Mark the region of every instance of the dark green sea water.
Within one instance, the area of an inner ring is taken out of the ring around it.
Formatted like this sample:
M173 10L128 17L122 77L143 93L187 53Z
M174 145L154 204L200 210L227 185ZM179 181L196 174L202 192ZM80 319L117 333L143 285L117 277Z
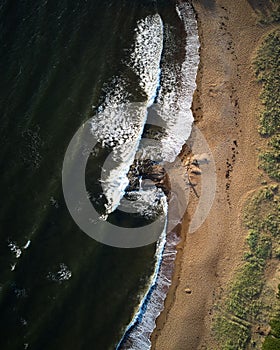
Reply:
M119 344L120 349L149 349L149 340L145 339L145 328L136 348L133 337L123 336L127 326L135 319L138 327L146 310L155 318L162 309L165 296L171 282L172 268L176 254L175 247L178 238L174 232L170 236L160 270L160 261L156 244L134 249L115 248L98 243L80 230L73 220L66 206L62 191L61 174L64 155L68 145L77 129L111 99L129 97L129 102L144 102L152 96L158 104L166 108L162 114L167 137L160 149L168 160L175 157L190 134L192 119L190 108L198 59L198 43L195 18L187 2L168 0L43 0L0 0L0 259L0 349L69 350L111 350ZM133 317L155 271L156 265L162 280L149 288L156 291L156 301L144 304L138 320ZM103 165L89 162L86 181L88 188L101 187L96 175ZM113 221L127 224L127 217L115 211ZM148 317L144 320L149 327L149 335L155 324ZM129 335L134 331L130 326Z
M97 105L104 97L101 86L113 75L122 70L121 61L125 48L130 48L137 20L156 10L153 1L112 1L96 0L80 1L2 0L0 4L0 164L1 203L0 262L0 349L6 349L94 349L101 350L114 348L131 318L139 299L137 295L141 291L153 269L154 246L128 250L109 247L95 242L79 230L68 213L61 191L61 170L64 153L71 138L81 123L89 118L92 105ZM23 252L18 259L8 243L17 245ZM71 272L71 278L61 276L63 269ZM27 249L22 249L29 239L31 243ZM15 269L11 272L11 266L16 263Z

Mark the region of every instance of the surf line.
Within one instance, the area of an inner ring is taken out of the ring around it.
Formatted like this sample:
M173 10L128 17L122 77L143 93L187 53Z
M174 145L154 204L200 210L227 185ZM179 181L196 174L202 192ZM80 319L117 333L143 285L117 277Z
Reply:
M164 302L166 295L166 287L170 286L171 282L173 267L177 253L176 246L178 242L178 238L171 232L167 239L166 225L158 242L155 255L157 259L153 275L151 277L149 286L140 303L138 309L129 325L127 326L123 336L117 345L116 350L138 350L148 350L151 346L150 336L155 327L155 320L163 309L163 305L157 305ZM190 68L187 63L183 64L184 76L188 80L187 87L190 88L192 96L196 86L196 77L199 61L199 41L197 23L192 6L188 3L180 3L176 5L176 10L180 19L183 21L187 35L186 50L186 58L193 64ZM154 103L161 87L159 76L159 83L155 94ZM165 259L169 267L163 266ZM146 314L150 311L149 315Z
M148 284L148 288L143 296L131 321L126 328L122 337L116 347L116 350L121 350L127 341L130 334L133 330L137 324L141 323L142 319L144 315L149 301L156 286L164 250L166 242L167 216L168 207L167 200L165 200L164 212L165 216L165 223L163 231L157 243L156 250L155 254L156 260L154 271L152 275ZM142 133L138 145L136 152L137 152L148 116L148 109L156 102L161 86L161 65L163 50L164 31L164 27L163 22L159 14L157 14L160 20L162 37L162 42L160 55L160 59L158 63L158 68L157 81L153 93L148 97L147 102L147 106L146 115L143 124Z

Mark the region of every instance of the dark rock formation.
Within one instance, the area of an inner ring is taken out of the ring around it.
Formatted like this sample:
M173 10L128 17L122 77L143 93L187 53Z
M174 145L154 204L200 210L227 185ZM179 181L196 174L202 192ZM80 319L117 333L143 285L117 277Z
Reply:
M140 161L135 161L134 163L130 168L128 175L129 180L129 184L127 190L128 191L138 191L140 187L140 183L142 179L142 182L141 186L143 190L148 187L155 186L162 189L166 196L168 197L170 192L170 183L168 175L162 165L150 160Z

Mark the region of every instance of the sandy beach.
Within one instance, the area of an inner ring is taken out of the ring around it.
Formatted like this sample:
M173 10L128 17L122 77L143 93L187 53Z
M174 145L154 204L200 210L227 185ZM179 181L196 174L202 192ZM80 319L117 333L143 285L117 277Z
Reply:
M260 178L257 169L258 148L262 146L263 141L258 133L258 111L261 107L259 96L261 86L256 82L251 63L262 36L272 28L258 23L258 10L266 8L267 1L239 0L192 0L197 16L201 48L200 54L201 60L197 78L197 90L194 96L193 112L197 125L207 140L215 159L217 175L217 188L214 203L206 220L196 232L188 234L188 216L183 219L182 228L183 241L180 246L173 283L167 298L164 311L157 321L157 327L152 336L152 350L174 350L218 349L211 332L215 301L223 297L224 288L231 279L235 270L241 263L246 233L241 223L242 204L249 193L260 186ZM195 205L194 200L188 212L190 216ZM188 294L184 291L189 288Z

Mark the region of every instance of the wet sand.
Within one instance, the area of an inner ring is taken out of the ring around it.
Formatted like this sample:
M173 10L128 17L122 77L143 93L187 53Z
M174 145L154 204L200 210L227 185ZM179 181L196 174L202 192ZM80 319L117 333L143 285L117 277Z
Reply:
M258 24L258 11L265 8L266 1L240 0L235 1L225 0L192 0L197 15L201 45L201 60L197 78L197 90L194 96L193 111L198 126L209 144L215 160L217 176L217 186L214 203L204 224L194 233L188 233L189 219L196 205L195 195L188 212L182 223L182 241L178 249L179 253L176 260L176 267L172 284L165 303L165 309L157 321L157 327L152 336L152 350L176 350L217 349L217 345L211 333L211 329L214 312L213 308L217 299L223 297L224 286L229 283L235 270L241 262L246 234L240 222L243 201L248 192L260 186L260 179L257 170L257 162L258 148L262 146L262 141L258 133L258 111L261 107L259 96L261 86L255 80L251 64L252 59L263 35L272 28Z

